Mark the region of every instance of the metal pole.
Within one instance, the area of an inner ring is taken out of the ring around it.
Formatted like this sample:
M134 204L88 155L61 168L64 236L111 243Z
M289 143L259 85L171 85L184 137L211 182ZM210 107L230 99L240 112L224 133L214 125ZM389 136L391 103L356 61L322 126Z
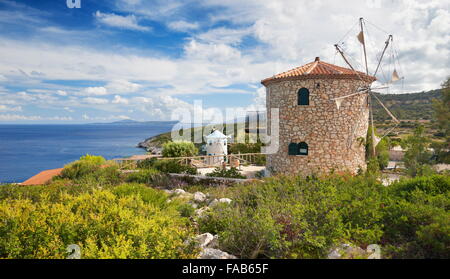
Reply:
M376 69L374 73L374 75L375 77L377 73L381 64L383 58L386 50L388 47L391 39L392 41L393 37L392 35L389 35L388 39L386 40L384 50L383 48L382 54L380 58Z
M343 52L338 45L339 44L336 44L334 45L337 50L340 54L349 67L354 71L355 71L353 67L350 63L345 56Z
M365 43L365 39L363 25L363 18L360 18L360 21L361 31L363 35L363 47L365 62L366 72L367 76L369 74L368 69L367 56Z
M369 90L369 99L368 97L369 102L370 106L369 104L370 118L371 122L372 146L372 152L374 158L376 155L375 137L374 127L373 116L373 112L371 96L371 92Z

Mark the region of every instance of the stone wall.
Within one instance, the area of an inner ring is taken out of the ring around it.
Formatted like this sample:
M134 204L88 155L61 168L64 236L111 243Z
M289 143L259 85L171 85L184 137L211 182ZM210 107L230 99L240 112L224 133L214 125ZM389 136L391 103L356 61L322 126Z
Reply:
M367 100L367 94L356 95L343 100L339 110L337 108L333 98L355 93L359 87L363 85L363 81L351 79L306 79L298 80L281 81L268 84L266 92L267 104L267 115L271 116L271 108L279 108L279 114L280 146L277 153L267 155L267 169L273 173L299 173L305 175L323 173L347 171L355 173L360 169L366 169L364 142L360 140L365 139L368 127L369 111ZM305 142L309 145L308 155L304 156L299 155L293 156L288 154L288 145L292 142L296 143ZM310 90L310 106L298 106L297 101L297 92L302 86ZM268 118L268 130L269 132L272 119Z

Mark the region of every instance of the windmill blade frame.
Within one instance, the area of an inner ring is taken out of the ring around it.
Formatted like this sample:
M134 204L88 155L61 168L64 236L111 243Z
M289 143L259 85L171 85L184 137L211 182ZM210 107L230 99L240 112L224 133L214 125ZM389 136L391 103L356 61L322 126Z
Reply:
M338 109L339 110L343 100L361 94L368 94L367 103L369 107L369 119L371 127L373 155L376 155L376 145L386 136L394 130L398 126L400 122L394 115L381 101L372 91L374 89L379 89L390 88L386 87L371 88L371 84L368 84L367 88L345 96L330 99L335 102ZM380 138L376 137L374 129L372 95L392 119L395 123L395 126L390 129ZM365 20L361 17L359 20L360 27L360 31L356 37L363 48L365 70L367 75L369 74L366 46L366 41L364 29L365 25ZM393 49L393 36L389 34L377 63L376 69L374 75L375 77L380 68L387 49L390 45ZM336 49L342 57L345 62L358 76L362 80L363 80L359 74L351 64L345 55L343 49L339 47L339 43L334 45ZM356 131L360 124L358 120L353 128L348 140L348 144L350 148ZM389 84L395 81L403 79L404 78L399 76L395 68L392 76L391 81L386 84Z

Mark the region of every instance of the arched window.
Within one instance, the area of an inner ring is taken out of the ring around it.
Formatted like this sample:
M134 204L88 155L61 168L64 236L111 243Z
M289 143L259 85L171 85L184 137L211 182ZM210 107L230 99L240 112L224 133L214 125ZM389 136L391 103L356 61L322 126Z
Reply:
M298 92L298 105L309 105L309 90L306 88L301 88Z
M288 154L291 155L299 155L297 154L299 149L298 148L298 144L294 143L290 143L288 147Z
M302 142L298 144L298 155L308 155L308 144L304 142Z

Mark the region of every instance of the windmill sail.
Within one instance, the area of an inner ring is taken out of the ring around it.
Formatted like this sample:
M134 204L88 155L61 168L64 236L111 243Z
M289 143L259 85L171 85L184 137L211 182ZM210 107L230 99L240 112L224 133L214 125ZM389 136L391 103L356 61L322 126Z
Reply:
M335 99L335 102L338 110L339 110L342 102L342 99Z
M372 136L373 142L373 146L375 147L379 144L382 139L382 138L376 136L374 132L373 132Z
M361 31L357 36L358 41L362 44L365 44L364 35L363 31Z
M394 82L400 80L400 78L395 68L393 74L392 72L391 82Z

